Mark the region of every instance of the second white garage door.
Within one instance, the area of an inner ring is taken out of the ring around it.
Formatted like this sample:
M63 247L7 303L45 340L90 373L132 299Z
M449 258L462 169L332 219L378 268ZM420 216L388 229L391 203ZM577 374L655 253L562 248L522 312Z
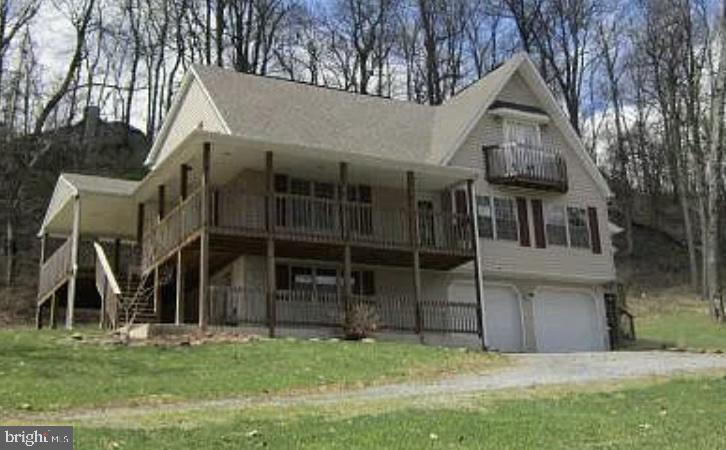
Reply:
M604 350L601 330L597 318L597 310L593 296L586 292L551 289L543 289L537 293L534 303L534 326L538 352L566 352Z

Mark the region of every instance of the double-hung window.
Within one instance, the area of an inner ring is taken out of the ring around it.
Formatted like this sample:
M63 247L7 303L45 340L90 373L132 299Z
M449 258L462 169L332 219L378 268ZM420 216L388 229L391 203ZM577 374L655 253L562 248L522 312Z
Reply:
M567 246L567 224L564 206L553 204L547 204L545 210L546 235L547 243L551 245Z
M515 241L519 239L518 232L518 224L517 213L514 200L511 198L483 196L478 196L476 216L479 232L479 237L484 238Z
M513 199L509 198L495 197L493 201L495 217L496 235L496 239L501 240L505 240L518 241L518 225L515 205Z
M570 247L586 248L590 248L590 233L587 220L587 214L585 208L575 207L567 207L567 213L570 243Z

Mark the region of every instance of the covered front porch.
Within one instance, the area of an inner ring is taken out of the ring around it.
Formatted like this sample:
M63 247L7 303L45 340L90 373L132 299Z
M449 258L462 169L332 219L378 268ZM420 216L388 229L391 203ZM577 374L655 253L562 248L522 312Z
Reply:
M259 280L262 287L253 297L265 298L264 309L256 301L257 315L246 319L259 322L262 316L270 334L274 335L278 319L284 321L284 313L277 313L278 305L316 308L316 303L296 303L277 289L275 264L282 258L335 262L341 265L341 289L330 306L330 317L336 316L336 305L352 304L354 296L351 284L353 265L373 264L410 269L411 279L405 298L420 317L412 328L423 329L421 270L447 271L476 259L478 244L476 224L472 217L473 181L477 174L472 170L401 161L335 151L261 142L197 130L184 139L177 149L158 164L137 190L138 231L142 244L142 272L167 280L168 289L161 289L161 304L172 310L175 324L194 320L203 328L213 323L211 294L220 292L209 279L243 254L264 258L266 269ZM238 286L231 286L224 298L240 298ZM480 307L474 306L471 324L481 315Z

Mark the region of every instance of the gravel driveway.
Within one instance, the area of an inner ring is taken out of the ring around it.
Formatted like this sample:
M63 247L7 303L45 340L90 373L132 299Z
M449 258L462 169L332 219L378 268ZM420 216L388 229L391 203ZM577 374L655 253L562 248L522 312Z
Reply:
M297 405L330 404L345 400L391 400L407 398L440 396L546 385L581 384L658 376L665 376L708 371L726 371L726 355L667 352L600 352L595 353L547 354L519 354L507 355L512 363L504 368L481 374L460 375L436 381L395 384L320 394L306 394L291 396L264 396L192 401L169 404L90 409L25 416L29 420L61 422L106 422L116 419L127 421L135 417L162 412L181 412L204 409L233 409L253 405Z
M592 353L547 354L514 354L509 356L513 364L501 370L479 375L463 375L430 383L390 385L368 388L354 395L389 397L436 395L530 387L542 385L569 384L579 384L656 376L665 376L713 370L726 370L726 355L670 352L598 352Z

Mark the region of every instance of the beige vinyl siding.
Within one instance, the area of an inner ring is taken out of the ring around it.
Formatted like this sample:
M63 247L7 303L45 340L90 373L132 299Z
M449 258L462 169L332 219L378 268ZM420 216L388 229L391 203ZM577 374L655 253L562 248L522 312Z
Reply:
M167 157L173 150L189 133L198 128L201 128L207 131L220 132L225 132L224 127L210 102L204 92L198 81L193 80L184 96L179 108L178 113L171 124L167 135L155 164L157 165Z
M497 145L503 142L503 125L501 119L486 113L451 160L450 165L479 168L482 174L476 183L477 195L540 197L545 204L554 203L566 206L597 207L603 254L593 254L591 250L548 245L545 249L522 247L516 242L482 239L481 256L482 267L486 274L503 274L517 276L559 279L570 277L574 279L590 279L594 281L606 281L614 278L613 251L607 225L607 204L603 194L585 168L575 149L570 148L560 130L551 122L541 127L542 145L558 149L565 156L568 172L569 191L564 194L550 193L543 191L515 189L491 185L485 180L485 168L482 147L486 145ZM520 76L516 74L504 88L498 99L533 106L541 107ZM530 203L529 217L530 235L534 236Z

